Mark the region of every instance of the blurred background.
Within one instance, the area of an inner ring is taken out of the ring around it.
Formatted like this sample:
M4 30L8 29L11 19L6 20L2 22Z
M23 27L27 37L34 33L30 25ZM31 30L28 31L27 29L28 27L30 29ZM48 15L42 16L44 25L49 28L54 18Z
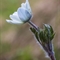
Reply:
M49 59L45 57L45 55L43 51L34 38L34 37L31 31L29 30L30 26L29 27L28 23L21 25L16 25L10 24L6 22L6 19L10 19L9 16L11 14L16 11L19 6L20 8L21 3L26 1L24 0L0 0L0 60L49 60ZM43 23L45 23L50 24L53 28L55 32L56 33L54 38L53 41L54 48L56 59L56 60L60 60L60 0L29 0L33 14L33 17L32 22L33 22L38 26L42 28L43 27Z

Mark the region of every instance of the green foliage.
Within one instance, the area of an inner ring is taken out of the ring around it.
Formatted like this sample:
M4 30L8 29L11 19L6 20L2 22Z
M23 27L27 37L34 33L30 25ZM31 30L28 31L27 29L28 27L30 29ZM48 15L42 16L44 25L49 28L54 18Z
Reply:
M45 37L46 35L47 39L52 40L53 39L55 34L53 30L52 26L45 24L44 25L45 29L44 30L44 34L46 34Z
M35 29L31 27L30 29L34 34L37 40L40 41L41 39L42 42L46 42L47 44L47 42L52 40L53 39L55 34L52 27L50 25L44 24L44 29L41 29L40 27L39 31L36 31Z
M39 36L40 40L43 42L45 42L47 38L44 30L40 29Z
M54 52L53 54L54 51L52 45L52 39L53 39L55 34L54 33L53 29L50 25L46 24L44 24L44 29L39 28L41 29L38 28L37 30L31 27L30 29L34 34L36 38L39 43L40 45L41 43L41 45L48 55L51 59L52 60L51 55L53 57Z
M38 32L33 28L31 27L30 29L34 34L37 40L40 41L39 38Z

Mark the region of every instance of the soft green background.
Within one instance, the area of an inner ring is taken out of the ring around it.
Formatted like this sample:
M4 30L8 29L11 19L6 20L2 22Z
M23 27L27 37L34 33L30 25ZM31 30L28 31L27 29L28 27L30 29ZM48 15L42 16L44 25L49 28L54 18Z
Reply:
M37 44L31 32L30 30L29 32L29 27L31 27L27 24L19 25L15 25L7 23L6 20L6 19L10 19L9 16L11 14L16 11L19 6L20 8L21 3L26 1L24 0L0 0L0 60L45 60L43 59L48 60L50 59L46 59L44 53L41 49L39 45L38 46L38 42ZM41 27L42 27L42 24L45 23L51 24L53 26L54 30L56 33L55 37L53 41L55 49L54 48L56 57L57 60L60 60L60 42L59 44L60 40L59 41L60 37L60 11L58 8L59 8L60 6L59 4L59 7L57 8L56 6L56 9L58 9L57 11L56 15L54 19L50 21L47 14L46 16L45 17L44 12L39 14L39 12L38 12L40 8L41 8L41 10L42 12L42 9L45 10L42 8L41 7L43 7L43 5L37 5L40 4L45 4L43 3L38 3L41 1L39 0L29 0L33 13L33 14L36 18L33 17L32 21L37 25ZM50 11L48 12L49 11L45 12L48 14ZM41 15L41 20L39 20L40 18ZM44 20L44 19L48 19L49 20Z

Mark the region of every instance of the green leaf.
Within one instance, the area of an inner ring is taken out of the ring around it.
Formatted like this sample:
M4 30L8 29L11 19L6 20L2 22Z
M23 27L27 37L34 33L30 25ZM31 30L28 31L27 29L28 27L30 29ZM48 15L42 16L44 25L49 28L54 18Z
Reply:
M49 24L44 24L45 30L47 33L48 40L52 40L53 39L55 34L54 33L52 26L48 25Z
M44 33L43 35L43 31L44 30L40 29L39 36L40 40L43 41L44 41L44 35L43 37Z
M30 29L35 35L36 30L34 28L30 27Z
M46 43L52 40L53 39L55 34L54 33L53 29L50 25L46 24L44 24L44 29L40 29L39 36L40 40Z
M54 38L55 34L55 33L51 35L50 40L52 40Z
M39 41L39 38L38 33L35 29L31 27L30 29L33 33L37 40Z
M37 40L40 42L40 41L46 43L52 40L53 39L55 34L53 30L52 26L48 25L49 24L44 24L44 29L41 29L40 27L39 31L37 31L33 28L31 27L30 29L34 34Z

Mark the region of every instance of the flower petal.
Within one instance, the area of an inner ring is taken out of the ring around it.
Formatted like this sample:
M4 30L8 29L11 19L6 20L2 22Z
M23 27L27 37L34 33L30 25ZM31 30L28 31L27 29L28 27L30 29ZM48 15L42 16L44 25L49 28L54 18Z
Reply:
M28 0L26 0L26 2L21 4L21 7L27 9L31 14L31 10L30 5Z
M15 12L11 15L17 15L17 12Z
M12 20L5 20L9 23L18 24L23 24L23 22Z
M20 19L17 12L14 12L11 16L10 14L10 18L13 20L20 20Z
M26 9L26 3L22 3L21 6L21 7Z
M29 20L31 17L31 15L27 10L22 8L18 8L17 12L20 19L24 22L25 20L25 22Z
M29 11L31 14L31 8L28 0L26 0L26 7Z

